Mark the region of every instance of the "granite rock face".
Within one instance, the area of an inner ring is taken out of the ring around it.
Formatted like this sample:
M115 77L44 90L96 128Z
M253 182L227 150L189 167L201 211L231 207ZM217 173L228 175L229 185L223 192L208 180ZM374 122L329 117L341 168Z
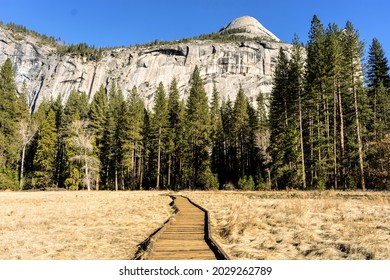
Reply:
M280 42L280 39L278 38L272 33L268 30L259 22L254 18L249 16L243 16L235 19L220 30L220 32L226 31L234 29L241 29L244 31L237 34L248 36L246 37L258 37L268 39L270 39L277 42Z
M103 58L97 62L89 61L72 54L58 55L55 48L40 44L35 37L24 34L22 38L13 36L6 30L0 27L0 64L4 64L5 59L10 58L14 64L16 81L19 89L25 79L29 92L30 109L35 110L43 100L55 99L61 94L64 104L72 90L86 93L91 99L102 83L108 90L114 81L121 87L125 96L136 86L148 107L152 106L153 96L160 81L167 89L174 77L178 82L179 90L182 98L187 99L189 90L189 81L196 64L199 68L207 91L210 97L214 83L223 97L234 100L241 84L250 100L255 101L256 95L261 91L266 94L270 94L272 83L272 76L278 53L280 48L289 49L290 45L282 43L271 33L267 35L267 30L253 18L245 17L242 21L230 23L235 28L248 28L248 33L253 34L258 30L259 24L264 39L258 42L248 41L233 43L219 43L211 41L200 41L193 40L186 44L172 43L168 45L148 47L139 47L119 48L103 52Z

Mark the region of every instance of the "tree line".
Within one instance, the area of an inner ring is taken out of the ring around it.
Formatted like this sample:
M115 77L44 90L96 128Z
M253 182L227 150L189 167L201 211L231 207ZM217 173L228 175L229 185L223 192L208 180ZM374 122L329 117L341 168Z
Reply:
M28 92L25 82L17 91L12 62L8 58L0 69L0 189L61 188L72 190L86 189L108 190L161 189L233 189L251 190L297 188L302 189L322 189L389 188L390 128L389 120L390 108L390 80L388 63L378 39L374 39L369 51L366 75L363 76L363 47L357 31L349 21L343 30L331 23L325 30L316 15L312 20L308 43L304 47L296 37L291 50L280 50L275 71L272 93L269 98L260 92L252 105L241 86L234 101L222 99L215 84L209 101L197 66L192 74L187 101L180 99L176 79L166 89L161 82L154 95L154 107L148 111L135 86L125 98L121 88L113 81L109 90L101 86L90 101L85 93L72 91L64 107L61 99L43 102L36 112L30 114L27 99Z
M325 29L318 18L314 15L311 25L308 42L305 49L296 37L289 58L284 50L280 51L276 68L270 106L270 130L271 142L269 150L272 161L272 185L276 187L286 187L308 189L353 189L358 187L364 190L368 187L373 188L389 189L389 166L390 114L390 80L388 63L378 39L374 39L370 47L367 65L363 65L363 45L359 38L359 33L349 21L343 29L338 28L336 24L331 24ZM366 67L366 76L362 75Z

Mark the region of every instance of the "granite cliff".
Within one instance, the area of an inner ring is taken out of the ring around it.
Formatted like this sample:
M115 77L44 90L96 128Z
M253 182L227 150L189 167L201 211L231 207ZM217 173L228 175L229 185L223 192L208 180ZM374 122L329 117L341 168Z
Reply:
M255 18L245 16L234 20L218 32L230 32L247 39L229 42L221 42L217 40L210 40L190 39L186 43L174 42L162 45L119 48L104 51L101 58L97 61L91 61L74 54L68 54L60 55L55 47L39 43L38 39L30 35L17 36L4 28L0 27L0 65L9 57L14 64L16 81L19 88L25 79L29 92L29 99L32 110L36 109L43 100L55 99L61 94L64 104L72 90L87 93L90 99L102 84L108 89L114 81L121 87L125 96L135 85L148 106L152 105L154 92L161 81L167 88L175 76L182 98L186 98L186 93L189 88L189 80L194 69L197 64L209 95L210 96L214 82L222 97L234 99L241 84L250 100L254 101L260 90L266 94L270 94L272 82L272 74L280 46L289 50L290 45L282 43L278 38L260 24Z

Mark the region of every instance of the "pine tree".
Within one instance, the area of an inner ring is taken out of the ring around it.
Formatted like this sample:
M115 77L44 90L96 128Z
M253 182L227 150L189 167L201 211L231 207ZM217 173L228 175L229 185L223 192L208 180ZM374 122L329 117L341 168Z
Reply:
M215 83L213 87L212 99L210 109L211 130L210 134L211 148L211 172L219 174L219 179L221 179L224 167L224 159L223 132L223 128L221 112L221 108L220 95L217 89Z
M20 146L21 140L17 132L18 128L18 114L17 97L16 86L14 78L14 72L11 60L8 58L1 67L0 72L0 182L0 188L11 188L16 187L17 177L17 165L19 157L18 150Z
M178 109L178 121L175 130L175 149L176 165L174 173L174 177L176 178L175 183L175 189L184 188L186 184L189 180L189 173L185 163L186 159L186 155L188 154L189 148L187 144L187 133L186 135L187 129L186 122L187 118L186 111L186 107L184 101L180 101Z
M248 141L248 132L249 128L248 124L249 120L248 109L248 99L245 95L242 87L240 87L234 105L234 114L233 125L232 129L234 134L235 139L235 143L236 155L237 155L235 167L236 167L238 179L242 177L247 174L246 166L247 156L245 152L245 147Z
M330 157L328 148L329 142L328 132L329 130L329 97L326 93L325 87L326 81L326 64L325 31L322 24L316 15L314 16L311 23L311 27L309 33L309 41L307 45L306 74L305 81L306 83L304 101L303 105L307 110L307 117L308 121L304 128L308 136L308 144L305 149L309 151L309 155L307 160L308 164L308 181L310 186L317 188L321 188L325 187L325 182L329 172L329 165Z
M73 120L73 118L76 113L77 112L82 120L83 120L87 119L89 111L89 107L88 98L87 94L85 92L81 92L81 93L74 90L70 93L64 109L64 114L63 118L62 123L64 130L68 130L67 129Z
M43 187L47 188L53 186L55 182L56 158L56 151L57 133L55 123L55 112L51 108L46 118L42 124L42 126L39 132L39 136L37 146L36 156L34 162L35 168L34 177L36 181L36 186Z
M390 132L390 115L389 111L390 95L390 76L388 62L384 52L383 48L378 39L374 38L369 50L367 76L369 89L368 94L371 109L373 113L373 117L371 125L371 130L373 131L375 140L383 139L386 134Z
M123 164L127 174L126 177L129 182L130 187L133 188L137 187L141 189L143 176L144 173L143 168L146 161L146 149L143 140L146 141L145 136L143 133L145 117L145 107L143 101L139 95L136 87L133 88L126 102L126 113L124 114L125 118L123 124L124 129L123 154L124 152Z
M273 185L277 188L282 188L286 187L290 180L292 167L289 153L292 149L293 144L290 142L291 138L290 136L292 127L289 124L288 91L289 85L289 65L287 57L283 49L280 49L276 66L275 71L270 103L270 115L269 119L270 123L270 143L269 150L272 160L272 173Z
M0 70L0 132L2 140L0 150L0 163L1 169L15 169L17 158L17 147L15 145L18 113L17 106L17 97L16 86L14 78L14 72L12 63L10 59L7 59L2 66Z
M390 88L390 78L388 60L385 55L383 48L381 44L377 38L374 38L370 46L368 56L368 69L367 71L368 85L370 88L374 88L378 87L381 81L385 88Z
M100 161L102 161L104 156L103 149L103 145L104 125L106 121L106 116L108 109L108 102L107 97L104 86L102 84L99 89L95 94L92 100L90 107L89 116L90 124L92 131L94 135L94 148L97 155ZM96 189L99 190L99 186L100 178L99 173L96 173Z
M304 144L303 133L303 115L304 115L302 103L303 101L303 90L304 68L303 51L303 47L300 43L297 35L294 36L292 51L291 52L291 59L289 63L289 84L290 106L291 121L294 129L299 130L299 148L294 146L294 150L299 150L300 155L299 164L298 163L298 158L294 158L294 166L300 166L296 168L301 178L299 184L304 189L306 189L306 179L305 156Z
M90 125L93 131L96 136L96 144L99 148L100 143L103 133L103 125L105 122L106 113L108 109L108 102L107 97L104 86L102 84L99 89L95 94L92 100L89 113Z
M180 149L178 142L180 138L179 132L180 120L180 107L179 92L177 86L177 82L174 77L169 89L168 104L169 129L167 132L168 139L167 140L168 167L167 181L167 185L173 187L176 191L178 180L178 175L180 167L180 160L178 156Z
M222 102L221 109L221 115L223 130L223 152L224 156L222 172L219 175L220 180L225 186L234 184L238 179L237 172L235 166L236 158L235 139L234 134L232 128L233 127L234 113L232 101L228 97L228 100Z
M358 175L361 187L364 192L365 189L364 165L363 142L363 128L361 118L363 113L362 109L366 100L365 99L363 85L363 77L361 61L362 50L362 46L359 40L359 34L350 21L347 23L341 38L343 53L343 91L346 96L346 112L348 119L348 139L349 156L351 168L355 165L352 161L356 157L353 155L357 153L358 169Z
M101 174L102 184L105 188L112 189L113 182L115 178L113 179L114 168L113 163L115 155L113 144L115 141L115 124L114 119L112 115L111 110L107 110L105 120L103 127L103 132L101 148L101 159L100 157L101 165ZM115 187L115 181L114 183L114 189Z
M141 190L144 183L148 186L153 186L152 182L154 178L153 173L154 175L153 164L153 160L156 158L150 153L153 149L152 129L151 126L151 113L144 107L143 113L143 117L140 135L142 138L142 146L140 146L143 152L141 157L142 165L142 173L140 177L140 188Z
M111 145L112 156L111 161L112 172L111 176L113 179L116 192L119 190L119 181L125 182L120 178L123 178L122 166L123 156L124 128L123 124L125 115L125 104L123 95L121 90L117 88L115 81L111 87L109 93L109 99L108 110L110 113L112 128L111 126L112 131L108 133L114 137L110 138L111 142L106 144ZM124 188L123 184L121 188Z
M187 161L189 165L190 174L190 187L200 188L204 188L206 184L205 179L206 172L209 167L209 143L210 123L210 119L208 103L206 92L199 73L199 69L196 65L191 80L191 86L187 104L187 136L189 149L190 153Z
M156 189L160 189L161 181L161 173L162 167L161 160L162 156L166 149L166 145L167 133L167 129L169 124L168 115L168 108L166 95L164 87L162 83L160 82L155 95L154 102L154 110L153 108L154 113L152 121L152 129L154 136L153 138L156 139L157 161L156 188Z

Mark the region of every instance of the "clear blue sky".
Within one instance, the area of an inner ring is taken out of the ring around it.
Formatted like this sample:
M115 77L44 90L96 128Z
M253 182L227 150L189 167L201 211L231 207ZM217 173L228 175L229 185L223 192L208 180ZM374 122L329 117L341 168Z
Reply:
M183 0L158 1L152 0L100 0L88 1L80 0L52 1L28 0L1 0L0 9L0 20L6 23L11 21L44 34L62 38L66 43L78 43L82 42L101 47L108 46L133 45L137 43L145 43L156 39L165 40L179 39L216 31L238 16L249 15L255 17L268 29L283 41L291 42L294 33L298 34L302 41L306 42L312 16L316 13L325 26L329 23L336 23L342 28L349 19L360 32L362 40L366 42L368 47L373 37L377 37L382 44L389 59L390 53L390 0L303 0L299 1L287 0Z

